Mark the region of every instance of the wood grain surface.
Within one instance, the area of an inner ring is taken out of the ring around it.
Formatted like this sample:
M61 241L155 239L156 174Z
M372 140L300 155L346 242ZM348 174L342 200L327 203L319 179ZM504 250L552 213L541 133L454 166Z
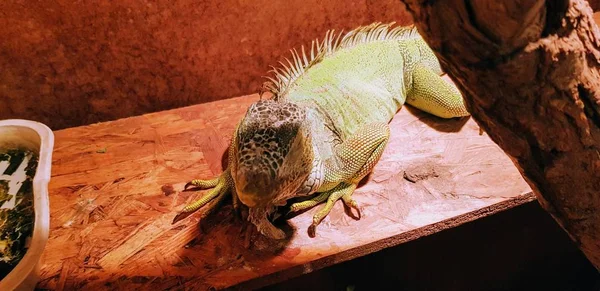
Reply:
M310 237L307 232L312 216L318 207L294 217L281 225L290 233L291 239L274 242L257 235L247 223L235 219L228 204L200 224L197 213L173 225L171 220L184 205L205 192L181 192L186 181L195 178L208 178L219 174L223 168L224 154L235 125L250 103L258 100L257 94L103 123L57 131L50 190L51 231L41 270L42 280L38 287L52 290L141 289L203 290L213 288L256 288L373 252L452 227L535 199L530 189L506 155L485 134L479 135L479 128L472 119L443 120L407 107L403 108L391 123L392 138L374 172L353 195L363 209L363 217L356 221L346 214L342 203L337 203L331 213L318 228L315 237Z

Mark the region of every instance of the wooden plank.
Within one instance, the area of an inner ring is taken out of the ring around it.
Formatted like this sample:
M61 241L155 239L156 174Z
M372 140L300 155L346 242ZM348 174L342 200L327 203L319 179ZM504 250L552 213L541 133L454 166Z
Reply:
M189 179L211 177L220 174L226 148L235 125L250 103L258 99L257 94L87 126L57 131L53 165L53 176L50 184L51 234L43 259L41 289L77 289L192 288L196 290L233 287L255 288L370 253L452 227L535 199L530 189L506 155L484 134L480 136L478 127L472 119L442 120L407 107L400 111L392 123L392 138L381 160L365 184L358 189L354 197L363 208L363 218L355 221L345 214L342 203L338 203L317 230L316 238L309 237L307 230L316 208L291 218L287 227L294 236L288 240L273 242L259 236L246 223L233 219L229 204L206 221L205 233L200 233L198 215L193 215L172 226L169 222L185 204L205 192L180 192Z

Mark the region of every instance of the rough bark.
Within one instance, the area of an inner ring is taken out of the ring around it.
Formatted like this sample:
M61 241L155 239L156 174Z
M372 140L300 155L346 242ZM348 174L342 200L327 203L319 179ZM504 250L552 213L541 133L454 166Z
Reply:
M593 264L600 269L600 31L593 20L591 8L586 0L562 0L542 1L538 0L486 1L454 0L403 0L415 20L416 26L440 59L444 69L458 86L474 119L509 156L532 188L541 204L567 232Z

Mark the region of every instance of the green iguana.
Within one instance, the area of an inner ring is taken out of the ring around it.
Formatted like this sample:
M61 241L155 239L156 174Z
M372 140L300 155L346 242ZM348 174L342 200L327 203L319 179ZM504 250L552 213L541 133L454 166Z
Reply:
M284 232L273 225L270 218L278 206L285 206L288 199L315 194L313 198L290 205L292 213L326 202L325 206L314 215L312 227L316 227L329 213L335 203L340 199L360 215L360 210L352 195L360 180L372 171L382 154L390 136L389 122L405 102L419 109L442 118L469 116L461 95L456 88L442 79L443 72L435 55L421 37L414 26L392 28L393 24L372 23L341 35L328 30L323 41L313 41L309 55L292 50L293 61L273 69L275 76L262 86L274 96L253 103L237 126L228 153L228 167L220 176L210 180L194 180L186 184L185 189L194 186L204 189L213 188L207 195L185 207L174 222L214 200L211 210L233 192L233 205L237 212L240 202L248 207L248 218L262 234L270 238L281 239L285 237Z

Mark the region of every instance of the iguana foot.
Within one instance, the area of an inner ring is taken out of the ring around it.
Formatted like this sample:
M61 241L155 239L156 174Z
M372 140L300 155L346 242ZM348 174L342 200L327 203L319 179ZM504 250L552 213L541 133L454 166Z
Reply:
M330 212L336 202L341 198L346 204L350 203L352 205L351 207L358 209L358 205L354 200L350 198L357 185L355 184L340 183L340 184L331 190L323 193L319 196L326 194L327 198L327 201L324 207L313 216L313 222L311 226L312 230L315 231L317 227L321 222Z
M293 203L290 207L288 214L305 210L313 207L321 203L327 199L330 194L329 192L323 192L312 198L305 201Z
M292 204L286 216L291 214L305 210L313 207L319 204L328 199L331 193L327 192L323 192L312 198L301 202L297 202ZM360 219L361 215L361 211L359 206L357 202L352 198L352 191L341 197L341 198L346 206L357 211L357 218Z
M216 201L211 205L202 213L201 218L205 217L217 208L224 199L231 193L232 185L233 185L228 170L220 176L216 178L208 180L194 180L186 184L183 189L187 190L191 186L195 186L201 189L206 189L213 188L208 193L197 200L189 204L182 209L179 214L174 217L172 224L173 224L185 218L197 210L214 200ZM234 207L238 206L237 205L234 198Z

